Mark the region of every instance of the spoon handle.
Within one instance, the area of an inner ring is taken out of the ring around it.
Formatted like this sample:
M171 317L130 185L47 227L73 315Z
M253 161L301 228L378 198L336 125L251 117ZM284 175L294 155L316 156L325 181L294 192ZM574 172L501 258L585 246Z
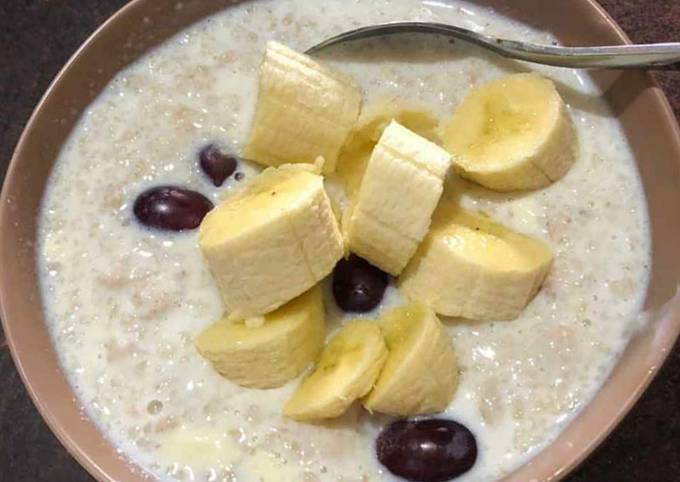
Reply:
M507 58L561 67L578 68L624 68L655 67L680 62L680 42L668 43L586 47L568 47L533 44L496 38L448 24L424 22L391 22L359 28L337 35L314 46L307 51L309 55L332 45L353 40L402 33L423 33L443 35L467 41L487 49Z

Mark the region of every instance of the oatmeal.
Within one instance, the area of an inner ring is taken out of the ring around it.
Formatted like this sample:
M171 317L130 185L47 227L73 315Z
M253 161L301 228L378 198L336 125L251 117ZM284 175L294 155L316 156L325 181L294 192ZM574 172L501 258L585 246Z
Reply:
M44 301L51 333L63 366L85 410L128 459L159 480L253 481L396 480L375 458L374 441L389 418L370 416L355 405L341 418L321 424L303 424L282 417L280 410L298 382L265 391L241 388L219 376L194 348L194 337L223 314L222 300L198 247L196 231L170 232L145 228L135 220L133 203L139 194L157 186L176 185L202 194L214 205L242 190L260 170L253 164L209 158L211 177L202 172L199 159L210 144L229 154L242 151L250 125L257 91L257 72L267 40L277 40L301 51L324 38L359 25L394 20L444 21L489 34L549 44L554 37L466 3L410 0L260 0L236 5L185 30L120 73L87 110L63 150L52 173L41 216L39 257ZM578 158L566 176L545 189L518 194L494 193L452 176L446 189L461 193L461 204L549 244L556 255L552 269L540 293L515 321L475 322L458 319L444 319L458 358L460 385L443 417L462 423L474 433L478 446L478 461L459 481L488 481L513 471L547 445L589 401L611 370L630 337L644 320L640 312L648 275L650 248L646 208L632 154L620 127L585 72L523 64L504 60L461 42L415 35L402 35L332 48L317 58L355 78L362 88L365 104L389 95L419 100L444 120L472 88L507 74L532 69L553 80L569 108L578 136ZM327 324L335 329L348 317L336 306L326 282ZM402 303L398 290L392 285L377 312Z

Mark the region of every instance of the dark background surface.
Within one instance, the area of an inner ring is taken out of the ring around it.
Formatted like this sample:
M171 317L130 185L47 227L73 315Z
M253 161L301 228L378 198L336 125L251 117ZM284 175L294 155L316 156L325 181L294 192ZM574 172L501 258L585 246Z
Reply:
M60 68L90 33L118 8L124 4L126 0L0 0L0 174L3 178L9 159L23 127L36 103ZM680 481L680 349L676 348L659 375L641 400L610 438L567 481L572 482L667 482ZM92 480L66 452L51 433L33 406L15 370L1 334L0 336L0 481L15 482L33 481L76 482ZM619 23L635 42L680 41L680 0L601 0L601 4ZM667 94L676 114L680 117L680 72L657 73L657 79Z

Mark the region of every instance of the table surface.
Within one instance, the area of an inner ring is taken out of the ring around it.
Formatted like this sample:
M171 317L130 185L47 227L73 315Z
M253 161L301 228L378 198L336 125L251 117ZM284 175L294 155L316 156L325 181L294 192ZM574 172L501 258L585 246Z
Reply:
M45 0L0 0L0 175L2 179L18 137L34 106L60 68L91 32L118 8L124 4L126 0L62 0L56 3ZM680 479L680 349L676 349L645 395L614 433L581 467L568 478L569 482L615 481L620 482L668 482ZM0 481L63 481L76 482L93 480L66 452L51 433L32 404L15 370L3 339L0 334L0 374L3 382L0 391ZM680 40L680 0L601 0L601 4L619 23L635 42L647 42ZM664 72L656 74L676 113L680 118L680 72Z

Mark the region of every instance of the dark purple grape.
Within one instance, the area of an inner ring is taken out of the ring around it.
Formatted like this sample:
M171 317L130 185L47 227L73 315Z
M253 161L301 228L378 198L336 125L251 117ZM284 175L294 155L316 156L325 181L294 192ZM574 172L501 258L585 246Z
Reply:
M475 463L477 456L477 445L474 435L464 426L452 420L440 419L427 419L412 421L402 420L394 422L383 429L376 440L376 449L378 460L392 473L411 481L424 482L440 482L452 479L470 470Z
M380 304L388 283L388 275L353 253L349 258L340 260L334 270L332 288L335 300L339 307L345 311L352 312L366 312L372 310Z
M238 161L236 157L225 154L219 150L219 148L212 143L202 149L199 154L199 163L202 170L212 181L214 185L218 187L222 185L226 179L234 173L237 167Z
M207 198L198 192L174 186L158 186L147 190L140 194L135 201L133 209L136 218L143 224L147 226L160 229L178 231L197 228L206 214L213 208L213 203Z

